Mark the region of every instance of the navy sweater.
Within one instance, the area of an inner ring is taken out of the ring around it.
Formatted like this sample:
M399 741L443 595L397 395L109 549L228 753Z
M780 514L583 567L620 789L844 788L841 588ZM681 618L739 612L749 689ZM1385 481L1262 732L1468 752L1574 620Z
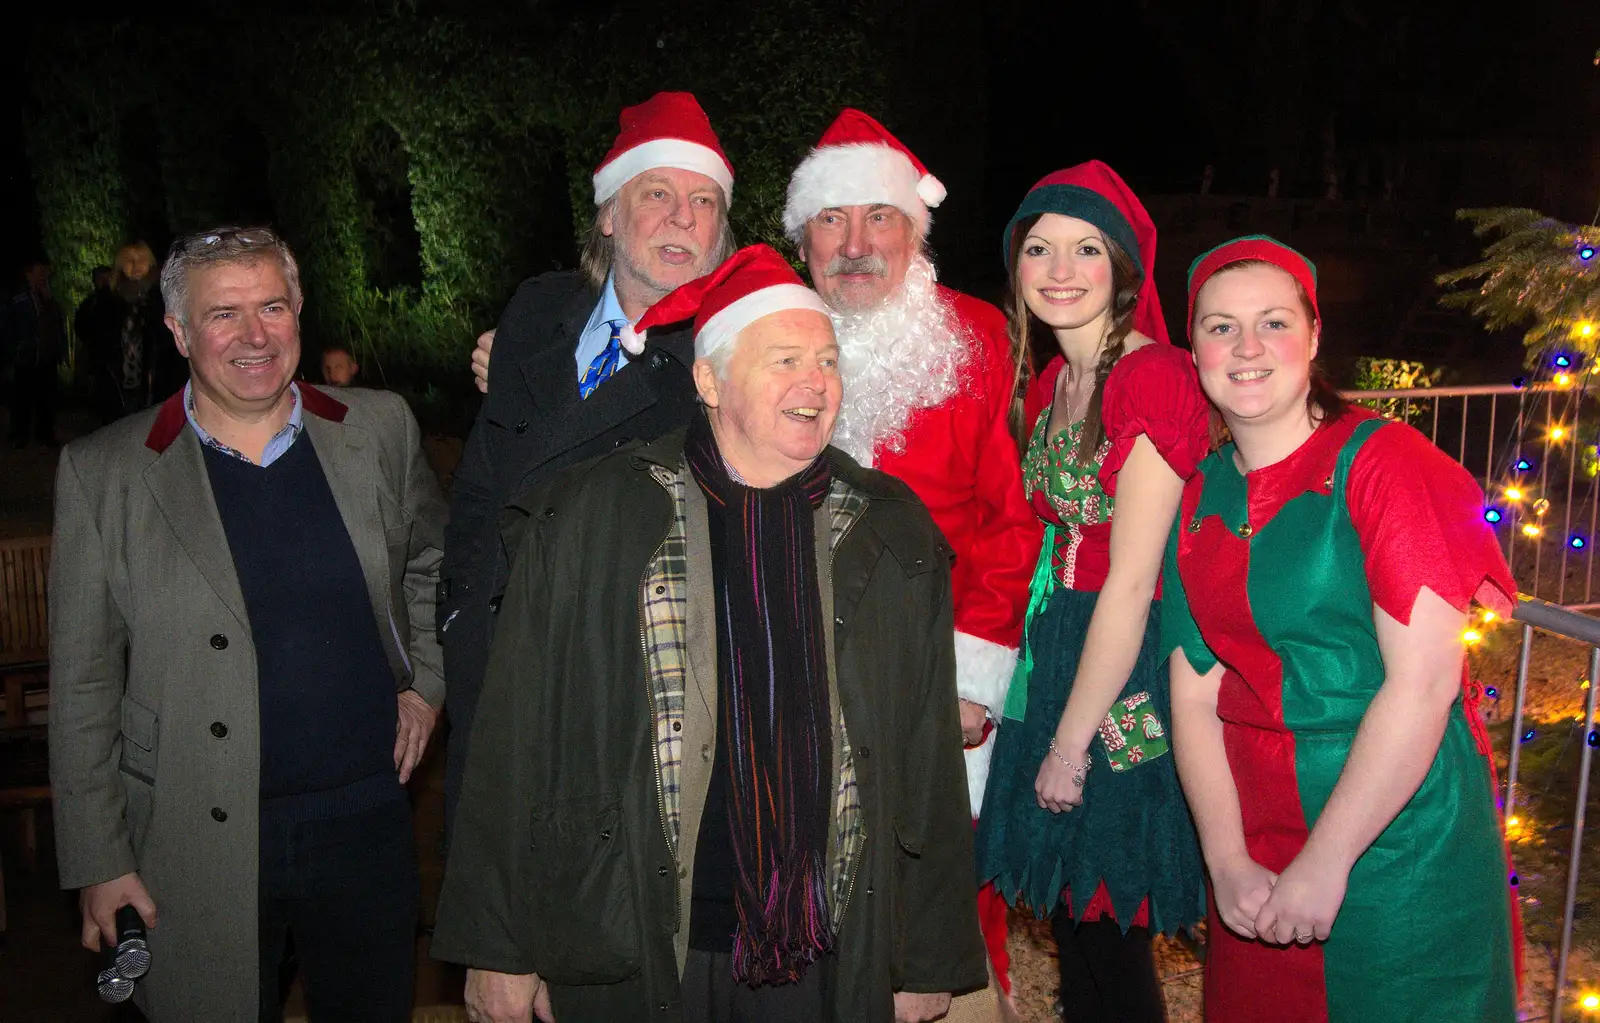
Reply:
M394 770L393 755L398 708L394 677L382 647L375 614L359 560L309 435L303 431L286 453L264 468L203 445L208 473L245 602L258 663L261 749L260 783L264 811L271 800L291 797L295 816L332 816L362 810L401 793Z

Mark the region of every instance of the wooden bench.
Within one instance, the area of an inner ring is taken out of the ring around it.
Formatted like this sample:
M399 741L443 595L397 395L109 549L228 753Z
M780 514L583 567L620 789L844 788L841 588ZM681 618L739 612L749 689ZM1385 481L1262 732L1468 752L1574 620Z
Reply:
M5 729L14 730L28 725L26 694L29 684L45 685L48 678L48 637L47 586L52 538L45 536L0 541L0 674L4 679Z
M10 767L0 778L0 812L16 811L21 813L24 850L30 870L35 868L37 827L35 818L37 807L50 802L47 772L37 769L43 740L31 723L29 705L47 701L48 679L48 633L47 588L52 538L45 536L0 541L0 679L3 683L3 721L0 725L0 742L7 744L7 755L22 751L24 755L0 757ZM6 930L3 868L0 868L0 935ZM37 742L39 749L20 750Z

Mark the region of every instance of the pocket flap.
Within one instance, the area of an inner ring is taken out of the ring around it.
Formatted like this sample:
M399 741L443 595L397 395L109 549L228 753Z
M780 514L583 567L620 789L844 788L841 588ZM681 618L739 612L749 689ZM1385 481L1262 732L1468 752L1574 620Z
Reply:
M159 716L152 710L126 696L121 702L121 733L128 740L146 752L154 752L157 744Z
M896 817L893 821L893 827L897 844L907 854L913 857L920 857L922 853L924 844L922 836L904 824Z

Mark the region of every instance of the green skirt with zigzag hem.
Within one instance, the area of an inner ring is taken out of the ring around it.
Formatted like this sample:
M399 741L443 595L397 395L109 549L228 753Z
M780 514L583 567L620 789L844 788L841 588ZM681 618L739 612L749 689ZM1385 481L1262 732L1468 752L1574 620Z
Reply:
M1064 889L1071 891L1074 910L1081 912L1104 882L1116 917L1125 931L1147 898L1150 929L1170 934L1204 920L1206 908L1204 865L1171 752L1116 772L1099 737L1089 747L1093 765L1086 780L1083 805L1060 815L1038 808L1034 790L1036 776L1068 698L1098 594L1058 588L1032 622L1028 637L1034 660L1023 720L1006 720L1000 726L977 833L976 848L980 884L991 880L1011 905L1026 904L1042 917L1057 909ZM1153 604L1138 659L1120 698L1147 691L1163 726L1171 732L1170 686L1165 661L1159 656L1160 604Z

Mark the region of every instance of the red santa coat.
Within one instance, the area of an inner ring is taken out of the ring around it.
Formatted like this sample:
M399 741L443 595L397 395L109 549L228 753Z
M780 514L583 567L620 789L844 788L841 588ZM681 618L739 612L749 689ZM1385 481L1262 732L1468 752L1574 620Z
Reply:
M955 552L952 580L958 695L988 708L998 721L1016 662L1032 573L1043 532L1025 498L1018 452L1007 421L1014 376L1005 317L995 306L940 285L938 293L961 329L972 339L972 354L963 369L960 393L940 405L914 412L904 432L904 451L896 453L878 446L873 466L906 482L923 502ZM967 751L969 791L974 817L979 810L993 747L992 732L979 747Z

